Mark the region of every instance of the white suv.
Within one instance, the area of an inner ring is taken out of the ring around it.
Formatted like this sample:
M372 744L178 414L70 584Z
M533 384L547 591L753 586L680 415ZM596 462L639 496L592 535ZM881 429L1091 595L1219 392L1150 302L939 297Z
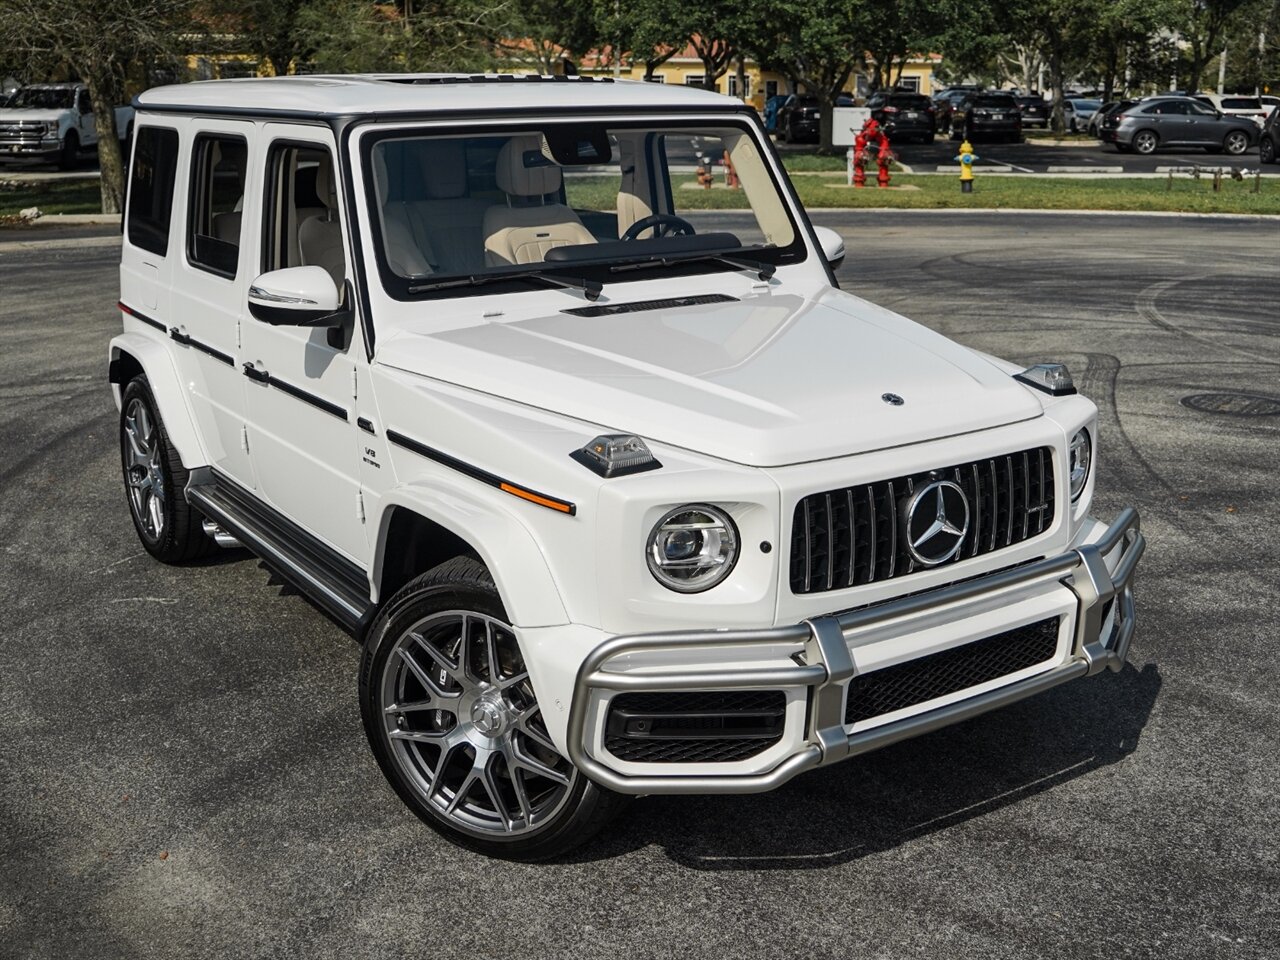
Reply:
M1135 621L1131 578L1144 546L1132 509L1107 526L1088 515L1096 466L1096 411L1059 364L1023 369L974 352L837 287L831 266L844 256L838 234L811 226L755 114L736 99L653 84L506 76L349 76L213 82L152 90L139 97L121 266L122 333L109 344L127 497L142 544L162 562L187 561L239 543L295 584L364 644L358 684L367 736L387 779L415 814L457 842L506 858L547 858L592 835L628 794L764 792L801 773L1123 664Z

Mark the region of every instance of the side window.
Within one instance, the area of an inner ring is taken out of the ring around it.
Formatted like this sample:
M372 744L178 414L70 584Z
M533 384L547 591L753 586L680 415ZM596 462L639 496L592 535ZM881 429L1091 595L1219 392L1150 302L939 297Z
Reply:
M163 257L167 254L179 141L177 130L160 127L142 127L135 132L135 147L130 173L127 208L128 238L130 244Z
M273 145L268 158L262 271L268 271L290 267L316 265L328 270L337 288L342 289L345 279L345 260L343 234L338 206L333 161L327 147L299 143L281 142Z
M196 139L192 152L191 183L188 225L188 259L193 265L233 280L237 271L247 157L247 142L238 136L202 135Z

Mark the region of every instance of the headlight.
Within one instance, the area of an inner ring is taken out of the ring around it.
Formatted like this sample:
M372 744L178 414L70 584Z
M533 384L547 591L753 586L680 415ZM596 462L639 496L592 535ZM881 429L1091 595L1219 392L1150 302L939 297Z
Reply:
M664 587L682 593L695 593L707 590L719 583L731 572L739 553L739 537L735 525L725 513L711 506L697 504L683 506L666 513L649 534L646 556L650 571Z
M56 136L59 130L59 126L58 122L55 121L51 122L46 122L46 131L49 136Z
M1069 457L1070 461L1069 482L1070 495L1072 500L1077 500L1085 488L1091 468L1092 455L1090 435L1086 429L1080 429L1071 439L1069 446Z

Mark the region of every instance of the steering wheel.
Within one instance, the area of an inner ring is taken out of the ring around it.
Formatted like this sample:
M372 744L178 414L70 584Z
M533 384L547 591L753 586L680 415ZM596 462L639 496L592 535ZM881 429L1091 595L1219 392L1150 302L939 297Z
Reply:
M652 228L654 232L654 238L659 238L671 236L693 236L696 232L692 224L679 216L668 214L653 214L635 221L623 234L619 240L626 241L633 241L646 230Z

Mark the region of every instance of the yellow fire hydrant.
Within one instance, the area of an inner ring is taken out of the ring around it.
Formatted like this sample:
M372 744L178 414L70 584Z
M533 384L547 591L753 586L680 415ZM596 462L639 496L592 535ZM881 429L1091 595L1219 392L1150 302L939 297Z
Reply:
M961 164L960 180L962 193L972 193L974 176L972 169L973 163L980 158L973 152L973 145L966 139L961 145L959 154L954 159Z

